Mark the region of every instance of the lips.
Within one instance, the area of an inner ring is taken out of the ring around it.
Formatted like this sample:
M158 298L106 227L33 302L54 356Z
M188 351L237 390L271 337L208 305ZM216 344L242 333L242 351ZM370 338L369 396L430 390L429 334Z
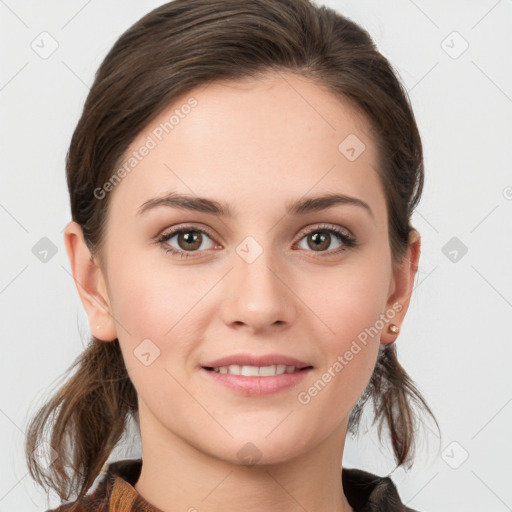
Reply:
M247 397L259 397L276 394L290 390L299 385L313 370L313 366L307 362L291 357L280 354L269 354L262 356L258 356L247 354L236 354L211 361L201 365L200 371L210 382L218 384L232 393Z
M313 371L313 366L307 362L292 357L279 354L270 354L258 356L249 354L235 354L207 362L201 366L200 372L213 383L219 384L231 392L248 397L264 396L286 391L292 389L298 385Z
M276 366L283 365L287 367L293 366L297 370L313 367L310 363L289 356L278 354L269 354L260 356L248 354L235 354L207 362L201 365L203 368L213 370L217 368L226 367L233 365L237 365L241 367L245 366L260 367Z

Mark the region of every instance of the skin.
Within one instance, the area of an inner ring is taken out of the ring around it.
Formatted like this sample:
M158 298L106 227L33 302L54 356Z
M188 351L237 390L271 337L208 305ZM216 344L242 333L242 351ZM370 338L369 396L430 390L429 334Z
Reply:
M211 84L194 90L175 101L138 135L127 152L140 148L150 133L193 95L199 104L111 191L105 243L99 256L92 258L85 244L80 226L72 221L65 230L65 242L78 291L88 316L92 334L108 343L118 337L128 371L137 392L144 465L135 489L150 503L163 510L242 511L352 511L341 486L341 464L349 414L365 388L374 368L380 343L393 344L397 336L383 327L308 404L301 404L296 397L315 383L360 334L397 302L402 308L391 321L400 327L407 311L420 252L420 237L414 229L403 264L395 264L391 258L384 191L377 173L378 157L368 122L355 109L306 78L290 74L269 73L256 79ZM201 363L239 352L255 354L282 353L307 362L315 367L298 386L267 396L241 396L213 382L200 369ZM227 202L233 213L232 218L162 206L138 215L140 205L173 191ZM285 215L285 205L290 201L335 192L365 200L374 215L359 206L344 204L304 215ZM212 231L188 260L166 253L165 246L186 252L187 246L176 237L160 245L154 241L159 234L186 223ZM357 239L357 246L335 253L344 243L328 232L325 245L316 250L305 230L325 224L347 230ZM349 134L355 134L367 147L357 159L351 162L337 148ZM236 252L245 237L252 236L264 251L250 264ZM146 367L133 352L147 338L160 350L160 355ZM245 465L237 455L248 442L257 448L254 465Z

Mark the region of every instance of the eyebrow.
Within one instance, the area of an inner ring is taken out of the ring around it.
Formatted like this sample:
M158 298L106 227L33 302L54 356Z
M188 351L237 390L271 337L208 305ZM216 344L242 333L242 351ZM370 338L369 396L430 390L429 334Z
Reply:
M161 197L151 199L143 203L139 208L138 215L143 214L152 209L160 206L164 206L201 212L226 217L233 217L233 212L227 203L221 202L207 198L175 193L173 192ZM286 203L286 213L290 215L304 215L309 213L321 211L339 205L350 205L359 207L363 209L373 218L373 213L369 205L360 199L342 194L336 194L333 193L320 196L303 198Z

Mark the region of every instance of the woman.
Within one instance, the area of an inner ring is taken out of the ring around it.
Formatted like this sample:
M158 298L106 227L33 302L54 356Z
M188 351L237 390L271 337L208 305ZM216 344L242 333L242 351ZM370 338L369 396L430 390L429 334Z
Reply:
M366 31L332 10L302 0L176 0L151 11L121 36L100 66L69 148L66 165L72 217L64 236L71 267L94 336L65 386L38 413L28 429L27 455L32 476L67 500L57 511L113 510L156 511L187 510L407 511L390 479L341 465L347 432L356 433L364 403L372 401L378 430L387 427L397 465L412 465L417 404L433 417L428 405L397 360L395 342L407 311L420 253L420 235L409 223L424 184L421 140L407 97L388 62L376 49ZM109 464L106 476L99 474L132 417L140 429L143 457ZM34 456L51 415L51 464L47 467Z

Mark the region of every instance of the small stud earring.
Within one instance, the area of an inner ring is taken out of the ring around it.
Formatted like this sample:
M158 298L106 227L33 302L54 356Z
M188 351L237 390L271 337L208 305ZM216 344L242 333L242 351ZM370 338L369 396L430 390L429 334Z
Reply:
M391 333L396 334L398 334L400 329L399 328L399 327L394 324L391 324L388 329Z

